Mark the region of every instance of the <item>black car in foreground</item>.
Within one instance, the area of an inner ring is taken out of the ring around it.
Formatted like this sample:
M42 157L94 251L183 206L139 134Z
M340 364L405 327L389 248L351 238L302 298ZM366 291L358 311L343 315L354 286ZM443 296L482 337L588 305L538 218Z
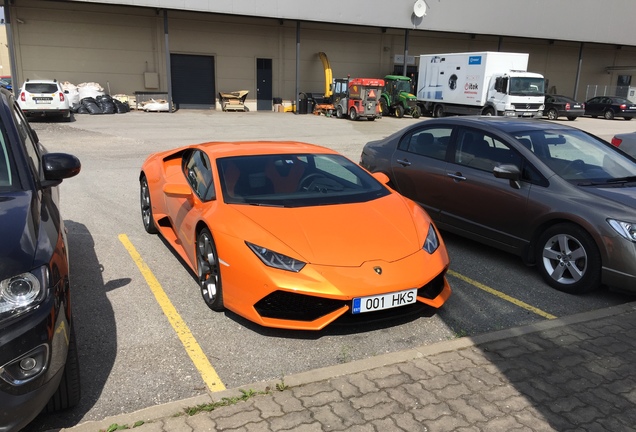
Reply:
M595 118L601 116L608 120L612 120L616 117L621 117L625 120L631 120L636 114L636 104L625 98L614 96L598 96L588 100L585 104L585 115Z
M451 117L418 122L381 140L366 143L362 152L360 165L371 171L386 173L394 189L423 206L439 228L521 256L525 262L536 266L544 279L553 288L570 293L584 293L605 285L618 290L636 292L636 160L600 138L565 124L540 120L493 117Z
M577 101L569 97L561 95L545 94L544 112L544 116L551 120L556 120L560 117L565 117L571 121L576 120L576 118L585 115L585 104Z
M68 250L64 223L59 211L59 194L57 186L64 179L78 174L81 168L80 161L74 156L62 153L48 153L39 141L10 92L0 88L0 431L20 430L44 409L51 411L68 408L78 403L80 395L79 368L71 314Z

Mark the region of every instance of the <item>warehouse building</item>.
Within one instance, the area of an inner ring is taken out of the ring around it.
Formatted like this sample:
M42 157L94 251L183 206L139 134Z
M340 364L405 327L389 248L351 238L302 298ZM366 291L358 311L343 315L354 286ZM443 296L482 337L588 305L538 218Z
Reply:
M286 104L298 100L299 94L320 94L325 92L325 73L318 52L326 53L334 77L358 76L381 77L390 73L416 74L419 54L476 51L529 52L529 70L546 76L548 90L583 100L596 94L626 93L630 91L632 74L636 68L636 41L629 31L636 8L634 0L616 0L604 3L591 0L390 0L309 1L305 0L5 0L5 22L14 88L26 79L52 78L73 83L97 82L109 93L168 96L178 108L219 109L218 92L248 90L247 105L252 110L272 110L272 98L282 98Z

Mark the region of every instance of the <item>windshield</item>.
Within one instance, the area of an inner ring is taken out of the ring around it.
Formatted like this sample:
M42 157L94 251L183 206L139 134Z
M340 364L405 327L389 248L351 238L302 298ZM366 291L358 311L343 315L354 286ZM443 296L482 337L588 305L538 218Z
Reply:
M229 204L241 204L288 207L296 207L363 202L373 200L391 193L372 176L358 166L341 155L327 154L283 154L281 155L258 155L233 157L218 159L217 164L224 201Z
M558 175L566 180L581 183L597 182L610 184L615 181L624 181L636 175L636 162L632 159L607 143L580 130L561 130L557 131L544 130L540 131L530 131L514 133L515 137L534 153L544 163Z
M514 95L523 95L544 96L544 79L540 77L511 77L510 79L509 94Z
M400 81L402 80L398 81L397 80L396 87L399 90L397 91L411 93L411 82L409 81Z
M47 83L26 83L24 89L30 93L55 93L58 89L57 84Z

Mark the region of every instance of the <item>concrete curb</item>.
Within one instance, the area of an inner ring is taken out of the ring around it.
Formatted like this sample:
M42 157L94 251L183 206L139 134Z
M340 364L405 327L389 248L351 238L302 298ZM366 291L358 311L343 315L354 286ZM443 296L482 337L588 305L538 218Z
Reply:
M362 372L389 365L401 363L431 355L463 349L491 342L567 326L583 322L588 322L618 315L636 310L636 301L625 304L540 322L532 324L474 336L445 341L398 352L385 354L344 364L326 367L283 377L282 381L288 387L296 387L327 380L337 377ZM113 424L126 425L131 428L135 422L141 421L148 423L159 419L176 416L188 408L216 402L228 398L241 397L246 389L257 392L263 392L275 389L277 384L281 384L281 379L253 383L235 388L151 407L125 414L109 417L99 421L89 421L70 428L61 429L62 431L77 432L94 432L106 429Z

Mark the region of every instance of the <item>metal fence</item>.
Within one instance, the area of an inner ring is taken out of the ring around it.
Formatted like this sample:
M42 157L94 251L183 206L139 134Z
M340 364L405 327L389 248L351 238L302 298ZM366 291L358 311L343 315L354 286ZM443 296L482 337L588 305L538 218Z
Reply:
M586 101L593 97L598 96L617 96L626 98L632 101L636 101L636 87L624 86L593 85L588 85L586 90L586 94L585 101Z

